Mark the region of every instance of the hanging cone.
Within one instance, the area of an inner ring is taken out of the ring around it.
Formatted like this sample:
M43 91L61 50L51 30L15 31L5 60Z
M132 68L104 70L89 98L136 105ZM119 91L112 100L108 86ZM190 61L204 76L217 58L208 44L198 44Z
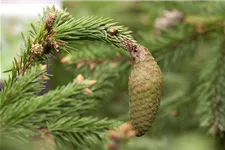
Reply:
M132 126L136 132L136 136L141 136L145 134L152 125L156 115L156 113L160 104L160 100L161 96L163 78L162 73L157 63L147 48L137 44L135 44L129 41L125 41L123 44L125 48L129 51L132 59L132 68L129 79L129 114Z

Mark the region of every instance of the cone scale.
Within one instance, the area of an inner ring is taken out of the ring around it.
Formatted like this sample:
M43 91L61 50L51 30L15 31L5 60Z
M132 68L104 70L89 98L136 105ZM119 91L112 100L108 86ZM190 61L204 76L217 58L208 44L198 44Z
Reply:
M131 72L129 78L128 88L129 92L129 115L131 123L133 127L136 132L136 136L141 136L145 134L149 129L151 127L156 115L158 109L160 104L160 100L162 91L162 86L163 78L162 73L157 63L147 48L138 44L133 43L130 41L125 41L123 44L125 48L129 51L132 61L132 67Z

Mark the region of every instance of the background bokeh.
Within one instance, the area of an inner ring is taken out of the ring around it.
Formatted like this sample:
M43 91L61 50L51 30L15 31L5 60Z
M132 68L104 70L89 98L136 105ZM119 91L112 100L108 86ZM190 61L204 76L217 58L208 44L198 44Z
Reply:
M199 73L209 60L217 56L213 48L215 47L217 40L209 40L209 37L194 40L194 42L190 41L189 45L193 45L193 55L186 55L182 61L171 60L169 56L165 66L165 61L159 59L160 53L157 56L156 60L160 60L159 64L163 71L164 75L164 89L162 103L159 112L153 125L149 132L143 137L137 138L135 137L126 142L121 146L121 150L215 150L219 149L221 142L220 136L213 136L208 133L206 129L200 127L200 118L196 115L199 108L198 103L192 95L196 90L195 82L198 80ZM162 36L156 34L156 30L155 21L167 10L177 10L183 13L185 19L194 20L193 27L195 27L199 22L204 24L206 22L220 17L224 17L225 2L161 2L139 1L115 1L109 2L97 1L93 2L89 1L62 1L62 7L67 9L75 18L79 18L87 16L97 16L113 18L118 24L126 26L133 32L133 37L140 43L151 49L151 40L152 36ZM129 61L124 62L128 64L120 71L113 91L96 111L90 112L90 115L101 117L107 117L113 119L117 119L123 122L129 121L128 114L128 100L127 87L130 65ZM20 32L25 31L26 33L30 21L35 19L26 19L23 17L18 18L10 16L1 16L1 60L2 70L9 69L13 58L19 51L21 40ZM86 70L78 69L75 65L68 68L58 59L54 58L50 66L53 75L48 88L53 89L60 85L64 85L73 80L79 74L88 74ZM102 52L113 51L122 51L118 48L94 41L83 41L83 43L77 46L77 50L86 49L98 49ZM181 28L177 27L172 30L173 34L177 32L178 37L180 32L184 33L183 24L178 24ZM220 39L221 35L216 32L211 35L214 39ZM103 145L96 145L95 149L101 149ZM2 74L2 80L7 78L7 74ZM64 57L67 54L62 54L56 58ZM195 41L199 41L197 45L194 44ZM169 49L169 45L163 49ZM75 52L73 57L79 54ZM181 41L177 44L179 48ZM185 53L190 49L186 48ZM124 57L129 57L125 53ZM101 71L104 73L104 67Z

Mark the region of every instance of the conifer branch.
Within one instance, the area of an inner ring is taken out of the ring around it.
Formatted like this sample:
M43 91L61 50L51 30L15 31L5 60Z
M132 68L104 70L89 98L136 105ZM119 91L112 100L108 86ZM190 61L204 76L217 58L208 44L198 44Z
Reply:
M71 83L66 86L64 86L48 93L42 96L34 97L27 97L28 99L21 101L17 101L12 104L2 108L0 111L1 119L1 130L5 130L3 129L8 127L16 125L21 124L27 121L27 119L29 123L29 118L30 118L35 115L38 115L39 112L48 110L49 111L55 108L59 105L64 101L64 98L68 97L77 92L80 92L80 89L84 87L83 86L79 86L73 83Z
M42 133L37 130L41 127L48 129L48 134L52 134L58 146L65 146L70 143L72 143L74 147L81 147L86 145L81 143L95 143L99 141L103 140L103 131L108 129L115 125L115 121L104 120L100 120L96 118L85 118L79 116L87 113L87 111L96 107L98 103L98 99L103 98L104 95L107 94L106 89L112 87L108 80L106 83L99 81L102 83L93 85L94 84L88 80L84 80L80 81L77 79L73 82L67 85L52 91L50 91L46 94L41 96L36 96L26 97L9 105L4 105L0 112L1 120L1 134L8 136L10 138L25 141L23 144L29 143L28 141L31 137L40 135ZM89 87L93 86L92 90L94 94L92 95L86 95L83 90L85 87ZM69 142L65 142L69 139L72 140ZM36 72L37 75L40 72ZM70 128L68 125L72 125ZM65 130L70 129L70 131Z
M198 111L202 116L202 120L201 125L205 127L209 128L209 132L214 135L219 134L220 134L225 131L225 121L224 117L225 113L224 107L225 109L224 97L225 97L224 93L225 85L225 66L224 68L225 60L225 55L224 51L225 47L225 40L223 40L220 47L218 51L218 57L215 58L204 68L200 77L200 84L195 94L199 93L198 94L197 98L200 103L199 107L202 107L203 105L207 107L203 108L205 109L199 108Z
M221 18L219 18L219 20L208 22L204 24L197 25L192 22L191 23L188 19L184 24L177 24L175 29L168 29L162 32L162 34L158 37L153 36L151 37L144 35L143 34L143 39L147 45L150 45L150 50L155 57L157 61L165 67L173 65L179 61L184 60L188 56L192 56L196 53L197 49L196 48L198 44L198 39L202 37L204 37L214 32L221 32L223 28L223 22Z
M194 20L197 19L200 21L210 22L211 18L220 17L224 17L225 12L224 10L225 4L223 1L219 1L215 3L214 1L200 2L202 1L195 1L190 3L185 1L182 2L178 1L171 1L167 2L161 1L162 2L152 3L146 3L144 4L149 6L145 8L147 8L150 10L154 10L157 6L157 10L160 9L165 10L175 9L183 11L186 14L192 15ZM150 11L153 13L156 11ZM215 11L216 10L218 11Z
M113 20L108 18L88 17L80 19L75 19L67 12L63 10L56 10L53 6L52 8L46 7L48 8L44 9L43 16L35 24L31 23L31 29L28 36L26 38L23 34L25 49L19 59L15 59L13 63L13 68L8 71L12 71L12 78L9 82L13 84L17 81L14 79L18 76L21 76L36 63L43 63L47 58L48 54L54 54L59 52L63 50L67 51L76 50L76 46L80 40L98 40L103 41L118 47L123 47L121 43L123 40L128 39L135 42L131 36L131 32L125 27L116 25L117 23L111 21Z
M15 84L12 84L13 77L9 77L9 81L11 82L5 82L5 88L4 88L2 93L1 94L1 109L5 105L13 103L17 101L19 101L25 97L32 97L38 95L39 93L44 87L45 80L46 80L48 76L46 73L45 69L42 69L42 71L40 66L34 66L27 72L22 76L20 77L15 78L16 80Z
M24 41L23 51L18 59L14 59L11 71L11 77L5 82L5 86L1 94L1 111L0 109L1 125L0 132L4 135L8 134L10 138L15 133L24 141L28 141L30 136L38 135L47 130L49 135L53 134L54 138L59 137L63 140L61 144L69 139L71 143L77 145L74 147L79 147L80 143L91 143L102 140L101 133L114 125L115 121L102 120L95 118L83 118L79 116L86 113L89 110L97 106L99 100L104 99L104 95L108 94L107 89L111 88L113 84L112 79L112 74L99 75L101 71L95 76L98 78L97 84L93 85L94 83L87 80L81 81L81 83L76 80L66 85L51 91L41 96L37 96L42 88L47 76L45 69L41 71L37 66L44 64L49 54L59 53L63 50L68 51L75 50L79 40L94 40L103 41L107 43L118 47L122 47L121 43L125 38L135 42L130 35L132 33L125 27L116 25L111 19L107 18L89 17L81 19L75 19L67 12L63 10L57 10L53 7L44 9L43 14L37 22L31 24L31 29L27 38L22 34ZM41 127L47 128L43 131L38 129ZM25 133L23 129L27 128Z
M225 102L225 95L224 91L225 87L225 65L224 67L225 61L225 40L224 40L221 45L220 49L219 50L219 58L217 64L217 69L216 67L217 72L216 76L215 85L214 97L212 101L212 112L213 118L212 122L213 122L212 126L214 126L216 131L214 132L224 132L225 130L225 118L224 120L225 112L225 108L224 110Z
M58 119L54 121L52 121L47 124L49 130L56 138L57 144L62 148L59 144L64 145L72 144L74 148L79 149L83 147L91 147L91 144L94 143L100 139L103 140L103 135L102 133L108 129L109 129L118 124L116 121L109 121L105 119L100 120L96 118L90 117L82 117L84 118L76 117L65 117L67 118ZM63 143L66 142L67 144Z
M114 69L118 68L119 69L123 63L123 65L129 65L130 67L130 57L129 57L127 52L121 49L115 50L115 51L106 45L105 44L95 43L94 45L86 46L88 47L81 48L81 50L76 52L72 52L71 55L67 55L65 56L61 59L61 63L63 63L68 66L68 64L72 66L75 65L76 65L77 70L78 68L77 72L81 72L83 71L79 69L83 67L84 67L87 69L93 71L94 68L99 66L100 65L105 68L104 65L112 64L112 66L115 73L116 70ZM88 66L88 68L85 67L86 66Z

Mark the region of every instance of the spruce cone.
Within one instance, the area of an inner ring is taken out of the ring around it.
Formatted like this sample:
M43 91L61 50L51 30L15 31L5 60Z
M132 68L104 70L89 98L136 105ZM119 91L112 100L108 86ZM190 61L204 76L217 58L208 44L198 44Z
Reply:
M123 43L125 47L129 52L132 59L132 68L129 79L129 98L130 96L129 105L129 114L132 126L136 132L136 136L141 136L145 134L151 126L155 118L160 102L162 88L162 84L163 80L162 73L159 67L151 54L148 49L140 45L135 44L130 41L126 41Z

